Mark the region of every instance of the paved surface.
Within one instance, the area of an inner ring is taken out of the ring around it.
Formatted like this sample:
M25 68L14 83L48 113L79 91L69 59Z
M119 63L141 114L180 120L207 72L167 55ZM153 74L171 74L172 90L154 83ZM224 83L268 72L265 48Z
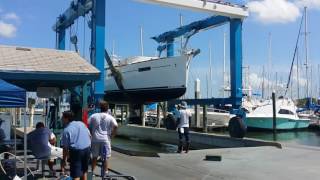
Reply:
M319 161L320 159L320 148L316 147L287 144L281 149L273 147L261 147L239 148L219 149L197 150L192 151L187 154L159 154L161 157L137 157L124 155L114 151L111 160L111 168L126 175L131 175L140 180L163 180L167 179L184 180L268 180L312 180L319 179L320 175ZM217 155L222 157L222 161L204 161L205 155ZM35 162L29 161L30 167L35 166ZM100 174L100 169L97 168L95 174ZM49 179L58 179L56 177L46 178ZM39 177L39 171L36 176ZM98 177L93 179L102 179ZM58 164L55 168L59 168ZM58 171L57 175L61 174Z
M283 149L271 147L238 148L226 149L221 149L201 150L193 151L188 154L160 154L160 158L132 157L114 152L111 160L112 168L117 170L125 174L129 174L134 176L140 180L157 180L170 179L193 180L206 180L210 179L219 180L268 180L272 179L287 180L301 179L308 180L318 179L320 175L319 161L320 159L320 148L309 147L305 146L285 145ZM223 156L221 162L203 160L207 154Z

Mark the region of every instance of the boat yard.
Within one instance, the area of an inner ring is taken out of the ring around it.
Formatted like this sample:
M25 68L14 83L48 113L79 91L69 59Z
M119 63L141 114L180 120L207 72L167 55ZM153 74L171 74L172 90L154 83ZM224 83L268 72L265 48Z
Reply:
M319 156L320 98L317 103L312 92L313 86L309 84L308 70L309 66L307 44L307 9L304 10L287 86L278 85L277 73L275 85L267 83L269 93L265 93L265 77L263 72L261 86L262 95L259 100L253 99L249 70L244 64L244 39L249 35L243 34L249 14L246 4L212 0L138 0L135 4L151 6L162 6L194 13L193 21L184 25L180 14L180 26L176 27L168 25L165 32L152 32L151 40L156 42L156 51L152 57L144 54L143 29L140 25L140 41L141 55L122 58L114 54L114 41L112 55L108 50L111 37L107 36L108 23L108 0L71 0L71 4L57 17L52 28L56 37L56 49L11 45L0 45L0 80L4 85L0 87L0 123L4 122L6 137L0 144L1 155L0 178L12 175L13 171L6 169L5 163L14 163L14 176L24 179L51 179L68 178L58 168L60 160L55 161L55 169L58 174L52 176L48 166L43 164L44 160L35 158L27 145L27 135L35 128L35 123L42 122L54 132L59 140L56 145L59 146L63 128L62 112L77 107L82 109L76 113L75 118L82 121L88 127L90 115L97 111L99 100L106 100L110 106L109 113L115 117L119 124L116 137L113 141L110 173L105 177L100 177L102 164L93 172L89 172L88 179L216 179L314 179L320 175L317 168ZM214 29L214 34L222 28L228 29L228 33L224 32L223 57L224 55L223 69L216 68L217 74L223 74L223 96L213 96L213 88L219 89L212 76L212 46L209 42L209 51L210 71L205 73L207 93L192 70L196 60L203 52L203 48L193 48L189 44L196 43L196 37ZM306 98L295 97L292 92L293 81L298 79L297 84L299 90L299 68L295 64L297 49L304 19L305 30L306 62ZM176 109L183 107L190 113L190 140L187 144L186 153L179 153L180 145L177 129ZM78 40L79 19L83 19L83 39ZM8 87L20 89L22 95L16 95L17 90L6 91ZM293 77L293 70L297 70L297 79ZM200 12L205 13L205 17L195 15ZM83 52L78 46L83 40ZM42 161L42 171L39 170L38 163ZM3 152L2 147L9 148L8 152ZM230 63L226 64L226 57L230 58ZM266 81L272 81L269 74ZM284 88L284 94L278 87ZM89 43L87 51L85 42ZM308 138L314 141L309 144ZM226 70L227 64L229 68L228 74ZM249 75L244 74L246 68ZM84 54L89 50L89 56Z

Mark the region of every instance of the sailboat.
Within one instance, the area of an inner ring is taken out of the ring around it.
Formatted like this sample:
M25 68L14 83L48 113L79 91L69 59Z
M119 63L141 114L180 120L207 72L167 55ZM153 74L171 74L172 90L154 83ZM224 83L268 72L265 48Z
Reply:
M120 61L116 60L112 60L113 67L109 66L106 70L105 87L105 99L112 102L132 102L139 103L164 101L177 98L185 94L187 86L189 67L191 59L199 52L193 51L188 51L179 56L173 57L156 57L138 56L124 59ZM115 78L115 74L119 74L117 78Z

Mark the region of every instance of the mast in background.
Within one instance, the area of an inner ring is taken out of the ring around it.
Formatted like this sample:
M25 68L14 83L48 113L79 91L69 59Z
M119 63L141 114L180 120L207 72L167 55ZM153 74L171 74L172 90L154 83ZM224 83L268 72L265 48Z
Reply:
M305 27L305 34L304 32L305 36L305 59L306 75L306 97L309 97L310 96L309 91L309 72L308 67L309 69L308 54L308 31L307 27L308 29L307 14L307 7L304 7L304 11Z
M265 97L265 67L263 64L263 69L262 76L263 80L262 78L262 99L266 98Z
M224 92L226 92L227 84L226 69L226 33L224 30L224 38L223 53L223 97L226 97L226 93Z
M140 26L140 42L141 52L141 56L144 56L144 50L143 37L143 28L144 27Z
M211 98L213 93L212 92L212 88L213 90L212 85L212 79L213 81L212 74L212 44L213 43L209 42L209 67L210 65L209 70L209 81L208 88L210 91L209 90L210 94L209 93L210 97ZM210 87L209 85L210 83Z
M271 32L269 32L269 36L268 49L268 68L267 70L268 72L267 75L268 73L267 77L268 81L267 86L267 96L268 98L272 97L270 96L272 91L271 88L272 88L272 84L269 83L272 82L271 79L271 55L272 51L271 53L272 43L272 37Z

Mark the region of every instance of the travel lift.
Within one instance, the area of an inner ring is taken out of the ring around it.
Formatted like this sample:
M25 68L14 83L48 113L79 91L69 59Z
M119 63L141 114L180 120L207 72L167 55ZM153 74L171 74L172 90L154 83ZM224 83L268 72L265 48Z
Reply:
M188 104L193 105L199 104L204 105L219 105L232 104L232 113L239 115L236 120L231 120L229 124L232 137L243 137L243 124L241 118L243 118L243 114L240 108L242 101L242 22L249 14L246 7L232 4L217 0L136 0L140 2L149 3L179 8L183 8L210 13L217 15L216 17L212 17L202 22L203 27L193 28L184 25L184 28L179 28L175 31L171 31L154 38L157 42L166 44L167 52L167 57L174 56L174 38L178 37L189 32L194 32L199 31L206 27L214 27L229 22L230 26L230 62L231 96L227 98L197 99L191 99L185 100ZM105 62L105 14L106 0L73 0L69 8L59 17L53 28L57 35L58 43L57 48L61 50L65 50L65 41L66 29L70 27L80 16L84 16L91 12L91 19L89 27L91 31L90 59L92 64L101 72L100 79L94 82L94 94L90 97L94 97L95 101L103 98L104 94ZM87 88L86 86L82 88L82 107L87 108Z

